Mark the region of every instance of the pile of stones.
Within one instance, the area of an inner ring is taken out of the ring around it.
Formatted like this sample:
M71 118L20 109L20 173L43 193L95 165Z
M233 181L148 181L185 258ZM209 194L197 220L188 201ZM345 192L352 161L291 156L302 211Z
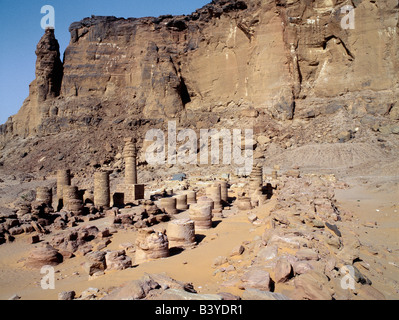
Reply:
M292 173L282 176L275 194L276 199L274 207L266 218L257 220L259 228L264 228L264 233L234 249L229 257L219 257L214 261L215 277L220 278L223 287L238 287L243 290L243 298L264 299L274 294L273 299L325 300L336 299L383 299L383 294L373 287L371 281L362 273L369 272L368 267L360 258L361 244L354 230L350 227L353 215L338 207L334 195L334 188L345 188L345 185L328 177L317 175L300 176ZM349 290L341 283L349 273L349 269L353 271L353 287Z

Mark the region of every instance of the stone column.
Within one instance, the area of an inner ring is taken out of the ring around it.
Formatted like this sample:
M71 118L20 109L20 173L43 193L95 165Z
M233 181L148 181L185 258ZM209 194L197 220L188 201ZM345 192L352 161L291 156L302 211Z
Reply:
M79 192L77 187L73 186L64 186L63 189L63 195L64 209L71 212L75 215L79 215L83 214L83 203L81 199L79 197Z
M190 212L189 210L190 218L190 219L194 221L195 229L196 230L204 230L212 228L212 209L211 205L201 204L195 204L191 206L190 207Z
M66 170L58 170L57 173L57 199L58 203L57 207L57 211L61 210L64 205L63 198L63 186L70 186L71 184L71 177L70 170L68 169Z
M168 223L168 227L167 232L169 243L169 247L178 247L183 248L192 247L195 243L195 225L194 221L187 219L183 219L179 220L174 220Z
M139 264L154 259L165 258L169 256L169 242L165 232L157 232L149 227L144 229L140 229L135 243L136 250L135 257L135 264Z
M173 197L169 197L171 198L162 198L161 201L161 207L167 214L174 215L178 213L176 205L177 205L177 199Z
M210 198L205 196L201 196L203 197L198 198L197 203L199 205L204 205L208 206L209 205L211 209L211 212L214 208L214 201Z
M123 151L123 155L125 162L125 184L137 184L137 166L136 168L137 162L137 151L135 142L133 138L126 138L124 139L125 143L125 146Z
M159 208L153 201L149 200L145 200L142 202L142 206L143 208L149 216L154 216L160 214L160 212L161 212Z
M262 188L260 188L254 192L251 197L251 205L254 207L261 205L266 203L267 199L267 194L263 194L263 192Z
M78 188L74 186L65 185L63 188L63 199L65 203L65 207L67 207L67 205L70 200L74 200L79 199L78 190Z
M110 207L110 187L109 172L96 172L94 175L94 205L97 207L102 207L106 209Z
M189 204L193 204L197 203L196 192L194 191L189 191L185 194L187 194L187 203Z
M176 200L176 206L177 210L186 210L188 209L187 200L187 195L185 194L181 194L183 195L179 195L175 196Z
M49 207L52 207L52 189L47 187L38 187L36 190L36 202L45 204Z
M256 190L261 187L263 186L263 171L262 167L254 166L250 175L250 189L252 190Z
M219 183L221 187L221 197L222 203L227 204L228 202L228 182L226 181L220 181Z
M240 195L237 199L235 204L236 204L239 210L249 210L253 209L251 202L251 198L249 197L240 197Z
M271 176L273 180L277 180L278 178L278 171L277 170L273 170Z
M207 188L206 189L206 196L214 201L214 210L219 212L222 210L221 195L221 185L217 183Z

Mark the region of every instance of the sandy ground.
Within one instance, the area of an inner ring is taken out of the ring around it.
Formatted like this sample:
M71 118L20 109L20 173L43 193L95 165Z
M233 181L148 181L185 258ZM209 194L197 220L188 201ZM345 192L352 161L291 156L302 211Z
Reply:
M348 183L354 187L346 190L336 190L336 197L339 203L345 208L355 213L357 220L352 228L358 234L360 242L365 247L360 253L360 257L365 263L370 265L370 270L376 271L369 275L374 287L383 293L387 299L392 299L399 300L399 192L398 179L390 177L389 178L368 176L358 178L348 179Z
M55 290L43 290L40 285L40 281L43 276L39 270L25 268L24 263L27 253L34 246L28 243L28 235L17 236L15 242L0 245L0 299L7 299L16 294L27 300L37 299L41 300L58 299L58 292L74 290L78 294L91 287L97 288L101 291L107 291L128 281L138 279L146 273L165 273L176 280L193 283L196 290L200 293L230 292L234 294L241 294L240 290L234 287L222 287L214 275L215 269L211 266L217 256L229 256L233 248L262 234L265 226L255 226L249 222L245 212L235 214L223 219L216 219L214 229L202 231L198 239L201 240L197 247L183 251L168 258L149 262L122 271L110 272L93 280L89 280L82 267L85 257L77 257L67 260L55 268L56 272ZM336 190L336 197L340 205L353 212L357 219L345 229L354 231L359 235L359 239L366 249L361 251L361 259L375 272L369 275L375 287L389 299L399 299L399 198L398 179L389 178L357 177L344 180L352 187L345 190ZM106 250L120 250L119 244L128 242L134 243L136 234L133 230L121 230L112 236L112 242ZM274 204L273 200L255 211L260 219L266 216ZM89 223L103 228L111 225L111 217ZM16 182L8 189L3 189L4 193L10 193L11 188L21 193L22 187ZM155 228L164 228L167 224L160 224ZM134 254L128 254L134 260ZM179 216L184 217L187 213L183 213ZM250 262L242 260L243 264Z

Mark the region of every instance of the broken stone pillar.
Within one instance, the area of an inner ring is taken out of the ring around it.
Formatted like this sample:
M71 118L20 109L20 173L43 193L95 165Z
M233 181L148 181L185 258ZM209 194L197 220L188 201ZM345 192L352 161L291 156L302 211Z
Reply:
M263 194L263 192L262 188L260 188L254 192L251 197L251 203L253 207L254 207L265 204L267 200L267 194Z
M252 210L253 208L252 204L251 203L251 198L249 197L245 197L239 196L236 201L235 203L237 206L239 210Z
M74 186L65 185L63 188L63 199L65 203L65 207L66 205L67 207L68 201L72 200L79 199L78 187Z
M206 193L207 197L213 200L214 204L214 210L219 212L220 210L220 213L222 209L221 194L221 185L217 183L207 188L206 189Z
M77 199L70 199L67 204L67 210L73 214L75 216L79 216L83 214L83 204L81 200Z
M206 196L201 196L203 197L198 198L197 203L199 205L209 205L211 208L212 211L214 208L214 201L210 198Z
M31 207L29 211L35 219L43 218L47 219L49 214L53 212L54 212L52 205L52 190L51 188L43 187L38 187L36 190L36 197L35 201L30 204Z
M109 172L96 172L94 175L94 205L97 207L102 207L106 209L110 208L110 187Z
M57 211L59 211L64 206L63 197L63 186L70 186L71 184L71 177L70 170L68 169L66 170L58 170L57 173L57 202L58 200Z
M185 194L187 194L187 203L189 204L193 204L197 203L196 192L194 191L189 191Z
M125 143L125 146L123 151L123 155L125 162L125 184L128 185L133 185L137 184L137 169L136 165L137 159L137 152L136 145L133 138L126 138L124 139Z
M64 185L63 188L63 195L64 209L70 212L71 212L75 215L79 215L83 214L83 203L82 199L79 198L79 191L77 187Z
M139 264L154 259L165 258L169 256L169 242L165 232L158 232L153 229L149 228L139 229L137 238L135 244L136 249L135 258L135 264Z
M183 248L192 247L195 243L195 224L193 220L187 219L183 219L179 220L174 220L168 223L167 233L170 247L178 247Z
M125 146L123 152L123 157L125 161L125 184L120 188L121 190L117 192L121 192L123 187L124 198L125 204L134 203L136 201L144 199L145 195L145 186L142 184L138 184L137 173L137 153L136 144L133 138L124 138Z
M181 194L183 195L179 195L175 196L176 200L176 206L177 210L186 210L188 209L187 200L187 195L185 194Z
M193 204L190 208L189 215L190 213L190 219L194 221L195 229L196 230L204 230L212 228L212 220L213 216L212 211L212 206L208 203L209 204L204 204L196 203L198 204Z
M178 213L177 206L176 208L177 203L177 199L173 197L168 197L170 198L162 198L161 201L161 209L163 209L167 214L174 215Z
M273 180L277 180L278 178L278 171L277 170L273 170L271 176Z
M220 181L219 183L221 187L221 196L222 204L227 204L228 202L228 182L226 181Z
M252 192L263 186L263 171L262 167L254 166L250 175L250 181L249 183L250 191L253 191Z
M45 204L49 207L52 207L52 189L47 187L38 187L36 190L36 202Z
M130 257L126 256L126 254L125 250L119 250L115 251L108 251L105 256L105 261L106 269L109 270L123 270L131 267L132 265L132 261Z
M142 206L145 211L149 216L153 215L157 215L161 213L161 211L158 207L153 201L149 200L146 200L142 202Z

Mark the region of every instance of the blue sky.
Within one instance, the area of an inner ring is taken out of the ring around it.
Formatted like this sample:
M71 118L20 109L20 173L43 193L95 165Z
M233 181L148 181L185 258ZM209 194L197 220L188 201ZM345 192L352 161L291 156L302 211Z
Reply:
M55 34L60 44L61 57L69 42L70 36L68 29L71 23L93 15L113 16L126 18L131 17L157 16L165 14L189 14L211 1L209 0L112 0L44 0L0 0L0 8L1 20L0 37L1 41L0 48L0 124L5 123L8 117L17 113L23 102L29 96L29 83L35 79L36 46L44 32L41 26L41 20L44 15L40 12L43 5L52 5L55 10Z

